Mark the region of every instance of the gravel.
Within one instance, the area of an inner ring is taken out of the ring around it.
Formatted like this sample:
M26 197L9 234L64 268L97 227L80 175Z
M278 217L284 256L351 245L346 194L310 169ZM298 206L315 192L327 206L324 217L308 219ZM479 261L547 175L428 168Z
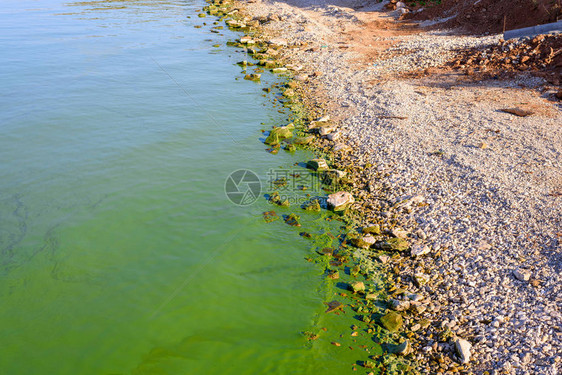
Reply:
M451 59L459 48L485 46L498 41L500 36L475 37L459 36L446 31L422 32L412 35L381 35L373 43L389 40L395 45L365 65L363 56L339 46L349 44L346 31L363 27L368 19L389 20L375 11L381 7L360 8L363 4L357 1L330 6L322 2L292 0L288 2L258 1L244 4L247 13L257 16L279 15L280 20L264 24L264 32L289 40L290 47L283 52L291 63L305 67L298 73L308 75L308 87L327 107L340 135L338 142L345 140L353 149L350 159L357 165L371 164L366 170L365 190L356 204L363 212L363 221L389 224L395 219L415 243L430 250L402 270L403 275L412 275L411 292L424 296L423 302L415 302L424 316L451 330L461 341L463 350L471 346L470 367L476 373L540 374L553 375L562 371L562 250L562 113L560 104L548 101L539 94L549 86L541 79L522 74L511 80L472 81L466 77L451 73L421 78L399 78L399 74L442 64ZM427 339L418 346L419 358L447 351L455 352L455 345ZM500 110L519 106L533 112L530 117L518 117ZM414 203L402 204L407 197L419 197ZM429 366L431 374L443 371Z

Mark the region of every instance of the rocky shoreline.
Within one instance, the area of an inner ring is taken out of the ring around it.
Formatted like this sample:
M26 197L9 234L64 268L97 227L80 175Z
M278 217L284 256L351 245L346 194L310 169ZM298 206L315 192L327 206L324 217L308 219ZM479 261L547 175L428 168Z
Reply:
M547 101L557 89L542 79L523 74L510 79L478 81L466 73L429 71L455 58L456 49L495 45L501 36L465 37L446 31L424 31L410 24L395 24L396 12L383 12L383 4L350 2L336 6L321 2L301 1L286 2L256 1L234 3L218 0L206 10L223 18L230 27L247 32L240 41L260 62L257 69L269 68L278 73L290 73L293 79L285 90L285 97L301 96L310 114L300 143L314 142L314 147L327 157L326 167L347 174L341 184L355 199L348 201L347 217L357 230L348 233L343 245L353 250L359 267L384 269L387 273L387 308L359 312L369 328L375 315L377 325L401 333L393 338L402 343L392 351L412 360L411 372L436 374L457 373L498 374L558 374L562 367L562 288L561 283L562 261L562 113L559 103ZM356 283L349 286L365 300L369 295ZM532 115L522 116L504 110L515 108ZM247 75L246 79L259 80L259 71ZM341 197L331 196L333 208ZM277 138L286 128L272 132ZM373 365L364 363L367 374ZM314 169L323 163L317 160Z

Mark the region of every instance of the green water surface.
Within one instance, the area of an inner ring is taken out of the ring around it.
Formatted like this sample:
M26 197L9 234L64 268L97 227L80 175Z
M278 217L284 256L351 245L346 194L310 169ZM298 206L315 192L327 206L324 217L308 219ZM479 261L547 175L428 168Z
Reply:
M205 3L197 1L117 1L3 0L0 10L0 310L0 374L335 374L350 371L358 353L330 344L340 333L352 321L325 314L325 302L338 288L326 282L323 266L304 261L311 251L310 241L298 235L301 230L279 221L265 225L261 213L272 208L262 197L252 206L240 207L229 202L224 192L225 178L235 169L249 168L266 181L270 170L290 166L311 156L306 153L270 155L259 141L262 129L284 124L288 116L272 106L261 90L277 78L266 73L260 84L234 78L243 76L235 62L247 58L224 43L239 36L232 32L210 33L212 18L197 18L196 13ZM321 215L301 213L304 222L320 231L334 228ZM318 340L309 343L300 332L324 328L329 330Z

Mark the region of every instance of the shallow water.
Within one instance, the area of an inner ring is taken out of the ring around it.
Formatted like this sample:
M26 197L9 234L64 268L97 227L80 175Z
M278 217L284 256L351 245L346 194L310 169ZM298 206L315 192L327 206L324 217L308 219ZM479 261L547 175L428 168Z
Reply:
M303 260L311 253L310 243L281 221L265 225L261 213L271 208L262 197L252 206L239 207L229 202L224 192L225 177L239 168L252 169L266 182L270 170L309 158L306 153L272 155L265 152L260 129L285 123L287 116L270 104L261 89L277 78L265 74L261 84L244 81L235 62L245 57L224 43L237 35L225 29L221 35L209 32L213 18L197 18L195 12L205 4L197 1L87 1L81 2L4 0L0 12L0 199L0 374L181 374L332 373L348 371L358 356L329 344L349 322L324 313L323 302L333 294L335 286L326 283L321 266ZM309 344L301 334L304 330L318 331L322 326L334 333ZM320 215L301 213L304 222L320 230L329 226Z

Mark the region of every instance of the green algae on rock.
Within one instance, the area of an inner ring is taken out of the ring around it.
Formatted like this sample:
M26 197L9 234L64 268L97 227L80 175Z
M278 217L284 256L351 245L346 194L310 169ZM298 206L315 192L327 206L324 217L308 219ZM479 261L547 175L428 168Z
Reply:
M402 327L403 323L403 319L401 314L392 311L381 317L381 323L384 328L391 332L397 332Z

